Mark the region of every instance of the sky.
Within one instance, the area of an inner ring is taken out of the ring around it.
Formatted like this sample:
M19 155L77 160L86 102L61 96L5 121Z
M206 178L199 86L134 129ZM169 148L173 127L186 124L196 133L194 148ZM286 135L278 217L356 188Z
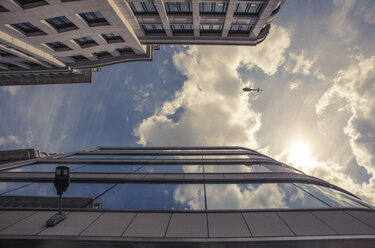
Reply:
M264 42L256 46L172 46L162 45L160 50L155 52L153 62L134 62L105 67L93 76L92 84L27 86L0 87L0 150L27 148L33 148L48 152L67 152L99 146L178 145L235 145L249 147L350 191L368 202L375 204L375 97L375 3L370 0L329 1L325 0L287 0L273 22L269 35ZM245 85L263 89L261 93L253 95L241 92Z

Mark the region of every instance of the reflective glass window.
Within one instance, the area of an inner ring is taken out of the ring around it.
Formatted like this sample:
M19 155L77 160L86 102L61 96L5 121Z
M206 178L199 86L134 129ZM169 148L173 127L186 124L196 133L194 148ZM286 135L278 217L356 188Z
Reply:
M229 33L246 33L246 34L250 32L251 26L249 25L240 25L234 24L232 25L231 26L231 27L229 31Z
M286 172L293 173L297 173L299 172L291 168L285 166L277 165L265 164L263 165L271 171L274 172Z
M67 190L64 194L65 197L88 197L93 198L97 197L102 194L112 186L115 184L88 183L71 183ZM21 196L57 196L56 190L53 183L33 183L29 185L24 187L22 187L4 194L2 195Z
M202 159L202 155L201 154L199 155L159 155L155 158L158 159L200 159L200 160Z
M157 13L157 11L155 5L151 2L129 2L129 4L131 7L134 13Z
M32 34L44 35L45 33L41 30L29 22L24 22L26 23L22 23L12 24L10 25L19 30L23 33L27 35Z
M222 28L222 25L216 24L210 25L212 24L203 24L201 25L200 26L200 31L203 32L217 33L221 32Z
M67 17L63 16L58 16L60 17L56 17L47 19L45 20L56 29L59 30L66 28L72 28L68 30L76 29L77 28Z
M132 165L112 164L90 164L92 165L87 165L76 169L72 172L83 172L102 173L132 173L137 172L137 170L143 166L139 165Z
M100 203L104 209L143 209L166 210L174 210L172 209L185 210L193 209L200 210L205 209L204 192L203 184L118 184L112 189L96 199L95 203Z
M200 5L200 13L209 14L222 14L226 13L228 4L227 2L201 2Z
M233 154L231 155L203 155L203 159L249 159L250 157L250 155L241 155Z
M96 154L90 155L88 155L84 154L86 155L75 155L67 157L65 158L72 158L91 159L153 159L157 157L154 155L104 155L106 154L100 155L94 155Z
M171 24L171 29L176 32L184 32L193 31L193 25L191 24L173 24L172 26Z
M146 25L141 25L145 32L148 33L159 33L164 32L163 26L160 24L144 24Z
M191 4L190 2L166 2L165 5L166 9L168 14L173 14L188 13L192 13L192 9Z
M204 169L205 173L235 173L244 172L248 173L261 172L271 172L271 170L270 170L264 166L259 164L252 164L247 165L243 164L227 164L223 165L204 165Z
M291 208L295 209L308 208L328 208L329 206L294 185L290 183L265 183L261 184L206 184L207 209L261 209L284 208Z
M109 24L105 18L101 13L102 12L86 12L84 13L80 13L79 15L86 21L89 26L107 25L109 25Z
M203 171L203 166L201 165L144 165L142 168L137 171L137 173L202 173Z
M10 191L24 186L30 184L29 182L0 182L0 194L2 194Z
M255 14L259 13L263 5L262 3L253 3L239 2L236 7L235 14Z
M353 199L349 198L354 198L342 192L322 186L301 183L297 183L295 184L328 204L333 207L344 207L365 208L365 206L364 206Z
M69 164L51 163L36 163L38 164L33 164L25 166L12 169L6 171L13 172L55 172L55 168L58 166L65 166L69 167L71 171L73 171L78 168L81 167L86 166L83 164Z

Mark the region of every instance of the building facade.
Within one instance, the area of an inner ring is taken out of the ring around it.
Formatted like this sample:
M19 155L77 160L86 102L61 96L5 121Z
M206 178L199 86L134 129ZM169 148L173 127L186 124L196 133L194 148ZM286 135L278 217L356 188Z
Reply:
M141 1L137 0L4 0L0 2L0 85L14 85L92 82L92 71L98 71L100 67L120 63L135 61L150 61L153 57L153 52L161 44L252 45L256 45L265 39L269 31L271 22L277 14L285 0L263 0L241 1L237 0L221 1L187 0L188 1L168 0Z
M375 211L374 207L345 190L322 180L311 176L250 149L239 147L222 147L103 147L0 165L0 246L9 247L92 247L367 247L373 247L375 242ZM69 166L71 176L71 183L63 198L63 210L68 217L54 227L45 227L45 221L57 211L58 201L53 183L55 167L60 165Z

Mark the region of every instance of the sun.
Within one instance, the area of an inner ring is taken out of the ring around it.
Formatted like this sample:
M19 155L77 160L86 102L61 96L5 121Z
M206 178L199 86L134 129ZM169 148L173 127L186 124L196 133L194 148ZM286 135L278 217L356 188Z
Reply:
M306 143L302 142L296 142L291 145L289 150L289 154L288 159L287 157L288 162L292 163L293 165L302 166L307 163L311 160L311 154L309 146Z

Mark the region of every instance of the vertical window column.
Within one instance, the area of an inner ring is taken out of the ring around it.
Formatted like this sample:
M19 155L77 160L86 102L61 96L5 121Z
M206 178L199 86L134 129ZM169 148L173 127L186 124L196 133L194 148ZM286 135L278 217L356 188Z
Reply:
M163 27L164 30L167 36L172 36L172 33L171 28L169 23L169 19L165 8L164 3L162 0L155 0L154 3L155 6L159 14Z
M222 37L227 37L233 21L233 16L238 2L237 0L231 1L229 1L224 26L223 25Z

